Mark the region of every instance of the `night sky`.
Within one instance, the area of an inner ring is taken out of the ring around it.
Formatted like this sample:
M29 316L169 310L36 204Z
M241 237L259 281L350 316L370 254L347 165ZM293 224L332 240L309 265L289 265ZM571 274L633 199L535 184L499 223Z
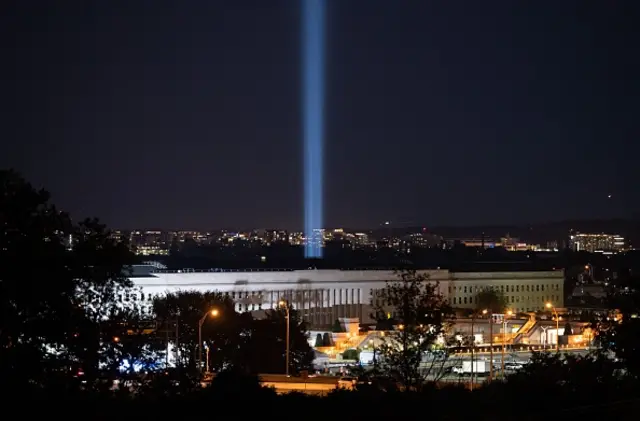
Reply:
M640 17L638 1L519 1L335 0L327 2L325 217L327 227L374 227L387 220L406 225L455 225L532 222L635 215L637 210L640 62L634 26ZM0 167L14 167L36 185L52 191L54 202L77 217L98 216L112 227L196 228L302 228L303 220L300 48L300 3L294 0L8 1L2 2L2 148Z

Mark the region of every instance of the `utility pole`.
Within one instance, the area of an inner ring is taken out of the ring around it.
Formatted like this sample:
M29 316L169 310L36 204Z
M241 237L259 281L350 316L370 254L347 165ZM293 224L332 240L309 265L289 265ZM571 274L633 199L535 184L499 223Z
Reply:
M471 371L470 386L470 390L473 391L474 385L474 362L475 340L474 331L475 313L475 309L472 314L471 325Z
M490 336L490 364L489 377L488 381L491 382L493 378L493 333L492 326L493 314L491 310L492 309L485 309L481 311L483 315L488 315L489 322Z
M213 309L208 311L199 319L198 324L198 357L197 364L198 370L202 375L202 347L203 343L202 338L202 327L207 317L207 316L211 315L212 317L216 317L220 314L217 309ZM207 350L207 356L208 354L208 348Z
M489 381L490 383L493 379L493 326L493 314L494 313L490 312L489 322L490 334L490 364Z
M507 326L506 317L503 316L503 329L502 340L501 371L501 376L503 380L505 377L505 356L506 336Z
M179 334L180 334L179 329L179 322L180 312L178 311L175 316L175 349L176 368L179 368L181 364L180 358L179 343L180 345Z
M286 367L286 375L289 376L290 368L290 313L289 302L285 300L281 300L278 305L282 308L283 306L285 310L286 322L286 354L285 358L286 362L285 361Z
M169 365L169 319L165 319L165 323L166 327L165 333L166 337L165 336L166 341L166 345L165 350L166 350L165 355L165 369L168 369Z

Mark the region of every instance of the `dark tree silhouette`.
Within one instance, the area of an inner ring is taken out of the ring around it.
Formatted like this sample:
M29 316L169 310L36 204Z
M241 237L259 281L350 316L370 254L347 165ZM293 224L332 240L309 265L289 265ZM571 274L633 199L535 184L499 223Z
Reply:
M215 317L207 316L202 326L202 339L209 346L211 367L220 369L233 362L236 357L235 352L243 341L242 333L245 328L247 315L243 316L235 312L233 301L219 292L180 291L176 293L169 293L154 299L153 308L155 315L160 322L177 325L178 342L180 359L179 365L189 368L191 372L196 369L198 329L200 319L213 310L218 310ZM173 345L171 352L175 352L175 333L171 332L169 337ZM207 353L203 351L203 360Z
M564 336L568 336L573 335L573 333L571 325L569 322L567 322L564 327L564 331L563 334Z
M264 319L253 319L250 313L235 313L233 300L217 292L182 291L168 294L154 300L154 310L159 320L178 320L179 344L182 357L181 364L194 372L197 352L198 320L213 308L218 309L218 316L205 319L202 328L202 338L210 350L209 360L211 369L216 372L232 368L248 373L260 374L267 373L276 374L285 372L285 350L286 320L284 310L268 310ZM291 309L290 329L291 365L292 372L309 369L313 358L306 332L306 324L299 319L298 312ZM203 359L207 357L204 351Z
M498 314L505 312L508 306L507 300L504 294L497 290L489 288L483 288L476 296L476 308L480 311L484 310L488 310L489 312Z
M74 320L78 322L76 330L61 354L68 357L69 361L80 360L86 381L95 382L99 376L101 365L118 365L112 359L117 353L109 352L112 347L122 348L123 344L112 341L115 335L113 329L118 326L111 321L117 319L121 326L128 324L128 318L132 318L132 323L138 323L139 308L135 291L128 277L134 258L129 249L123 243L117 243L111 239L105 226L94 219L81 222L74 231L71 255L72 274L76 283L76 291L72 299L74 308L72 326ZM136 342L141 349L143 343ZM125 341L130 347L133 342ZM135 297L128 301L127 297Z
M453 313L442 295L438 293L439 283L428 280L429 278L412 270L397 271L398 280L388 282L385 288L377 294L380 299L373 303L377 320L387 320L388 307L393 307L398 324L395 329L384 336L384 342L379 348L381 356L380 367L385 375L396 378L405 388L413 389L421 387L425 379L420 370L420 365L424 354L433 347L438 337L442 335L448 327L448 321Z
M345 350L342 355L344 359L349 360L354 360L358 361L359 359L359 354L358 350L354 349L347 349L349 350Z
M132 287L127 277L128 266L134 258L125 245L110 241L107 229L95 220L87 220L75 226L68 215L57 210L49 201L49 194L44 190L37 191L14 171L0 171L0 224L4 225L0 234L0 305L3 317L0 332L0 378L14 389L23 385L39 385L82 372L85 380L85 388L93 387L99 368L109 357L110 333L105 332L105 318L120 311L118 297Z
M266 318L251 320L249 329L246 335L246 339L238 353L240 360L236 360L236 366L241 368L246 372L257 374L280 374L286 372L286 314L284 309L266 311ZM313 352L308 342L306 323L301 320L297 311L290 309L290 372L294 373L312 368Z
M640 292L637 291L631 294L621 293L612 295L608 299L612 308L619 308L618 312L611 312L610 316L606 319L597 324L597 343L606 351L612 352L624 365L629 372L634 375L640 377L640 320L637 316L640 312Z
M338 319L336 319L333 324L332 327L332 332L337 333L344 332L344 329Z
M75 283L68 267L69 256L65 242L73 230L69 216L59 211L49 202L49 193L43 190L37 191L17 173L12 171L0 171L0 226L0 281L0 301L2 320L0 331L0 379L13 387L19 387L30 382L42 382L49 371L41 362L46 361L45 346L65 344L69 336L64 327L70 314L74 313L73 302Z
M242 371L231 369L220 372L214 377L209 390L206 393L215 399L234 399L239 395L247 395L262 399L275 397L275 392L270 389L261 387L260 380L258 376L254 374L248 374Z

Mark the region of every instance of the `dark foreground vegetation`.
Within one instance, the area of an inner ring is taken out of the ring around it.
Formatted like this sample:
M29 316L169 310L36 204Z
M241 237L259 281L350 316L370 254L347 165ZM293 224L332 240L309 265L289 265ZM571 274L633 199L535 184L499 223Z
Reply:
M392 419L412 417L455 420L572 419L639 419L640 388L640 307L637 293L630 288L614 297L617 317L597 322L599 351L585 358L538 353L522 371L469 392L463 385L438 387L419 374L420 357L434 346L437 335L447 331L451 309L432 286L414 272L405 271L382 292L381 300L395 308L393 321L383 307L375 308L380 323L389 323L387 341L381 345L377 373L363 373L355 391L338 390L325 397L296 394L280 395L259 385L258 373L283 373L285 366L285 309L267 313L261 320L234 311L231 301L215 292L208 294L185 292L152 301L152 312L142 306L143 298L128 279L127 268L135 261L126 245L112 241L106 228L95 220L76 222L50 204L48 194L33 187L14 172L0 170L0 395L4 417L39 418L59 417L88 420L201 418L358 419ZM297 373L310 368L312 356L304 335L306 328L293 309L285 308L291 312L291 373ZM201 387L199 371L203 369L198 353L199 333L210 351L210 369L218 374L209 387ZM158 363L174 330L181 357L175 370ZM214 306L219 311L214 319L198 325ZM123 365L125 361L137 361L138 369ZM486 306L504 306L494 300Z
M356 420L412 418L439 420L526 420L556 418L564 420L602 419L606 417L623 420L637 420L640 404L637 381L629 377L623 379L614 375L615 369L604 360L593 359L563 363L553 355L542 356L528 371L511 377L504 383L498 382L471 392L463 387L436 388L428 385L415 392L380 391L369 385L362 386L355 391L336 391L325 397L308 396L296 393L277 395L273 390L260 387L256 377L232 372L220 374L208 388L202 389L184 379L178 386L160 378L139 389L137 393L120 392L66 390L62 387L29 392L4 401L14 403L4 408L17 406L32 416L63 416L68 419L101 420L124 419L171 419L175 417L273 417L279 419L327 419L335 417Z

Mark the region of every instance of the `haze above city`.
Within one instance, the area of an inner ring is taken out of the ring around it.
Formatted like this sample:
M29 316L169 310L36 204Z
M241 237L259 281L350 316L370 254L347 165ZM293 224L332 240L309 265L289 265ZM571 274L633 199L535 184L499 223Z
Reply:
M539 2L406 2L391 8L385 0L361 2L330 2L327 9L324 198L326 227L376 227L385 221L414 226L530 223L562 220L635 216L639 198L631 190L635 155L626 152L637 130L636 114L639 67L632 36L634 3L563 1L549 8ZM195 229L257 227L297 230L303 227L303 193L299 5L296 1L234 1L229 3L154 1L153 13L140 2L91 3L81 2L12 2L2 15L2 46L12 64L1 69L6 114L1 136L10 140L0 157L0 167L14 167L36 185L50 189L58 205L76 217L97 216L114 228Z

